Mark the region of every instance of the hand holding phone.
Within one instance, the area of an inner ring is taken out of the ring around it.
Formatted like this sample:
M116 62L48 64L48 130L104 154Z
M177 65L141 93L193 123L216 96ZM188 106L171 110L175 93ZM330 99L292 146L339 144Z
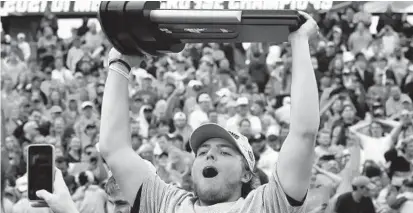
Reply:
M45 190L51 193L53 192L54 168L54 146L47 144L36 144L28 146L28 150L27 168L28 174L28 198L31 202L35 202L40 208L41 204L47 206L42 199L37 196L36 192L40 190Z
M76 206L64 181L63 176L60 170L54 167L54 178L53 187L54 191L51 193L45 190L36 191L36 195L46 203L54 213L78 213ZM39 207L37 203L32 203L32 207Z

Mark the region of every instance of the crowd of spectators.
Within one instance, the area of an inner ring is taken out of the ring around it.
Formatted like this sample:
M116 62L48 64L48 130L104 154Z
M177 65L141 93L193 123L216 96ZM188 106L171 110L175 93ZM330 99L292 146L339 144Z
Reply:
M315 149L316 154L311 185L307 195L307 211L315 213L330 212L361 212L402 213L413 212L413 26L406 21L406 14L396 14L389 11L380 15L376 34L370 33L371 15L364 11L362 4L358 7L349 7L342 11L329 11L325 13L312 13L322 32L310 42L313 65L317 79L320 97L321 125ZM130 205L123 199L116 183L100 155L96 145L99 141L100 112L107 70L107 54L111 46L103 34L85 18L82 25L72 30L72 38L62 39L57 36L57 16L47 12L39 25L34 46L22 32L15 37L2 34L1 59L1 107L3 112L5 140L0 143L7 162L2 162L2 206L5 213L50 212L47 208L34 208L29 205L27 194L26 151L29 144L47 143L55 145L56 165L63 173L65 181L81 213L112 212L114 205L119 212L129 212ZM202 44L188 44L183 52L151 58L133 70L129 87L130 95L130 116L132 147L143 158L154 165L162 180L188 190L192 187L190 170L193 157L188 142L191 132L203 123L212 122L240 132L248 137L257 160L256 168L261 184L265 184L277 160L279 150L289 131L291 68L291 49L289 44L252 43L248 44L206 43Z

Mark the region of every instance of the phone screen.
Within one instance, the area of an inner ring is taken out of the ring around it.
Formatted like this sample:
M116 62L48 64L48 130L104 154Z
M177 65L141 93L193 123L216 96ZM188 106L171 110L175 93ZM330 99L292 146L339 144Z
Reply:
M53 163L54 159L53 147L49 145L42 146L30 146L28 150L28 194L29 200L42 200L36 196L36 191L44 189L52 193L53 191Z

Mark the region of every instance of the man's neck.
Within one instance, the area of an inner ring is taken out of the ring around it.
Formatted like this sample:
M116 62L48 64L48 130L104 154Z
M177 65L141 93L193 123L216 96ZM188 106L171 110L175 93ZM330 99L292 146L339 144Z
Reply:
M241 197L236 198L238 199L231 199L224 202L220 202L216 203L212 202L206 202L199 200L198 199L199 203L198 201L199 206L203 207L204 208L216 205L216 206L229 205L233 205L237 200L241 198Z
M319 145L318 146L323 149L327 149L331 146L328 145L319 143Z
M32 138L29 134L25 134L24 137L27 139L32 140Z
M361 200L362 196L360 195L356 192L352 192L352 197L355 202L359 203Z
M69 152L72 156L76 157L80 156L80 153L77 151L73 149L70 149Z
M176 127L176 131L180 131L179 132L184 130L185 128L185 126L181 126L183 127Z
M269 148L267 144L263 146L259 151L260 154L264 153L264 152Z
M248 117L248 113L244 114L242 114L238 113L238 115L242 118L247 118Z

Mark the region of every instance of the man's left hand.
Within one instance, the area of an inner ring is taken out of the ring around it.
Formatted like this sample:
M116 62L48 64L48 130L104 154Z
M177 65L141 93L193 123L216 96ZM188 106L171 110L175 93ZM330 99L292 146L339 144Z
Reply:
M313 36L317 35L319 31L319 28L315 20L308 14L304 12L300 11L298 11L301 16L303 16L306 20L306 21L297 31L293 32L289 35L289 41L291 41L298 38L303 38L308 39Z

